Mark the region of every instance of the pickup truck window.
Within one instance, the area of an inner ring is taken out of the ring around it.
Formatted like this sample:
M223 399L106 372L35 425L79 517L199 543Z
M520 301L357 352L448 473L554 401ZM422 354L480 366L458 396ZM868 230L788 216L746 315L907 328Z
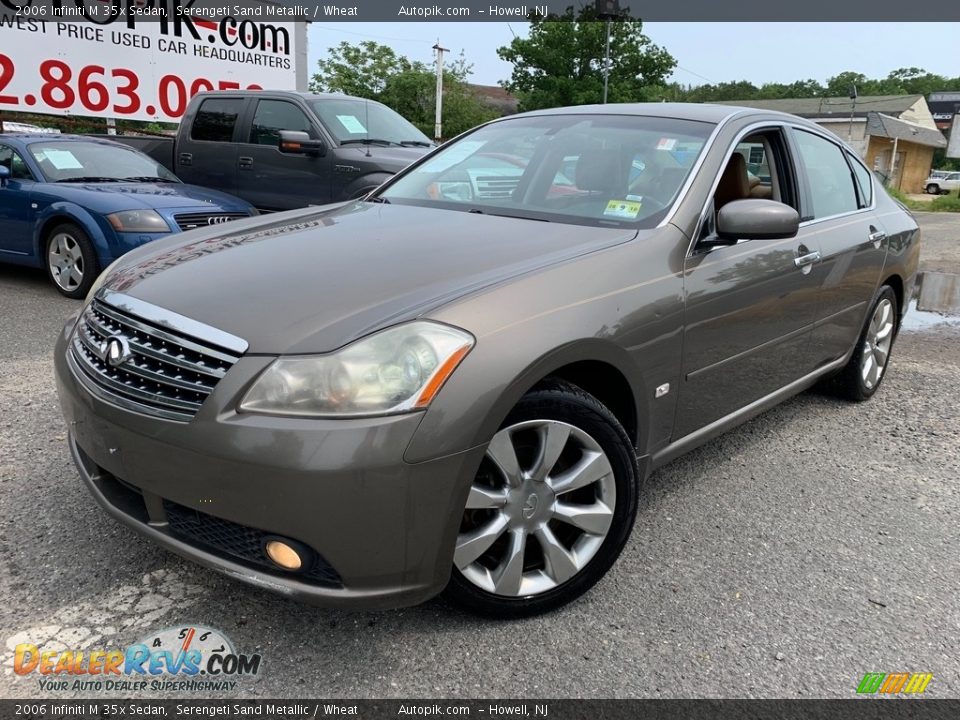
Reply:
M421 146L429 147L433 144L422 132L396 112L380 103L351 98L329 98L312 102L311 106L329 131L335 136L339 143L361 141L369 139L376 144L387 144Z
M191 132L191 138L195 140L218 142L232 142L234 129L244 101L240 98L211 98L203 101L194 120Z
M249 135L249 143L266 145L277 146L279 141L279 131L284 130L305 132L314 138L316 134L310 122L304 112L293 103L275 100L259 100L257 106Z

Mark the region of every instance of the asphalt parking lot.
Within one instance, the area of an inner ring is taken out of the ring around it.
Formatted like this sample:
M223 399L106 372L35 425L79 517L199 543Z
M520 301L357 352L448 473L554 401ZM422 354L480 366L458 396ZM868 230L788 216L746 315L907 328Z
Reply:
M929 322L900 334L883 388L869 404L853 405L808 392L654 473L643 492L639 521L618 565L590 594L569 608L525 622L495 623L463 614L440 600L402 611L371 613L336 612L308 607L239 584L160 550L109 519L82 488L69 458L52 376L51 350L63 317L79 305L59 296L40 273L0 265L0 554L0 696L38 697L37 680L12 673L12 650L19 641L75 650L127 645L156 630L191 623L221 629L242 652L263 654L262 676L228 693L244 697L851 697L865 672L931 672L927 697L960 697L960 355L960 325ZM924 269L960 272L960 216L924 214Z

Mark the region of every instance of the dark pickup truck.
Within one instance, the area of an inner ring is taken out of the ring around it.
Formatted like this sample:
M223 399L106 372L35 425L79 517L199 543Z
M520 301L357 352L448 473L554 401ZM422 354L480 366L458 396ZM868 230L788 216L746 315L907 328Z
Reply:
M350 96L261 90L201 93L192 98L174 139L111 135L110 139L131 145L155 158L186 182L235 194L262 210L275 211L335 202L362 196L435 146L429 139L403 117L380 103Z

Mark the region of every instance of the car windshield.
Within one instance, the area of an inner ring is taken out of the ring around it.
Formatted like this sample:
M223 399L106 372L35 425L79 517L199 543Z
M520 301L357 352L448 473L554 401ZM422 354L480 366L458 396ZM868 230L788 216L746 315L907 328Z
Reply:
M100 181L104 182L129 180L140 182L154 181L179 182L175 175L151 158L131 148L119 145L96 142L76 141L46 141L29 144L28 149L48 182L61 182Z
M548 115L510 119L487 125L434 153L428 160L400 176L378 196L381 202L429 206L471 212L586 225L626 225L652 227L667 214L714 126L708 123L659 117L619 115Z
M340 143L361 143L368 141L372 144L383 144L417 146L429 146L433 144L420 130L396 112L380 103L350 98L328 98L310 103L327 128L337 139Z

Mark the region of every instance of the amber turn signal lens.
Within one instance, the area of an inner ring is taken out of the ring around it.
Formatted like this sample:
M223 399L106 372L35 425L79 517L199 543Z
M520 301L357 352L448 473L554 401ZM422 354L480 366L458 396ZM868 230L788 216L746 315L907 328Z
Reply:
M270 560L279 566L287 570L299 570L302 565L302 559L299 553L291 546L283 542L276 540L271 540L266 543L266 553Z

